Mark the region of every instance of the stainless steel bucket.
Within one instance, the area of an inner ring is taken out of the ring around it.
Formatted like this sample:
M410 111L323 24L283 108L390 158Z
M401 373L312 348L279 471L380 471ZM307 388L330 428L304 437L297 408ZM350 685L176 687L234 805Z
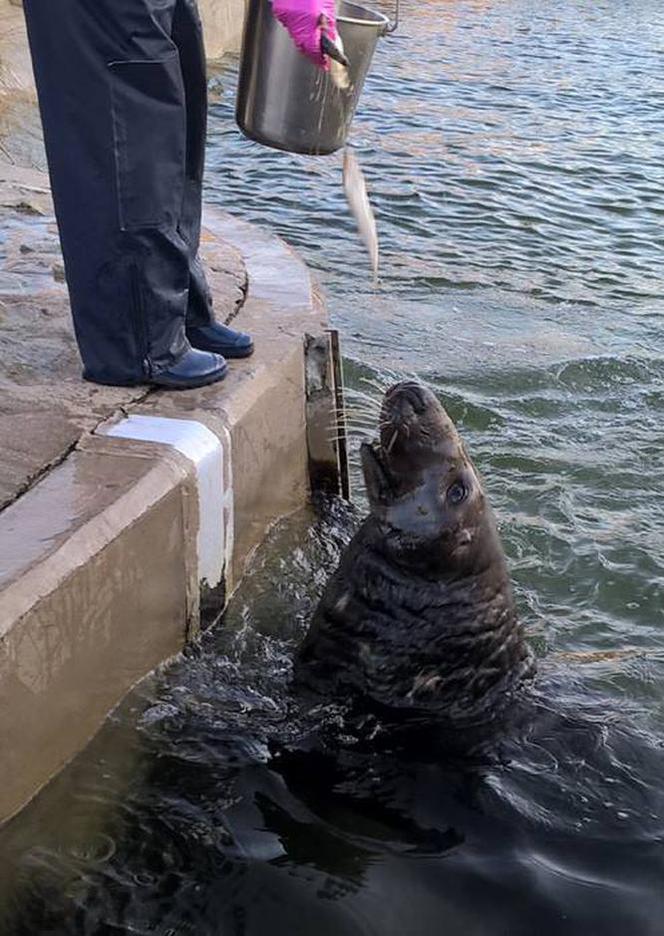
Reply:
M247 137L271 147L308 155L324 155L334 152L344 145L379 38L395 28L385 15L346 0L342 0L338 7L337 25L349 63L350 88L341 90L331 78L300 53L285 29L273 15L270 0L249 0L245 25L236 110L237 123Z

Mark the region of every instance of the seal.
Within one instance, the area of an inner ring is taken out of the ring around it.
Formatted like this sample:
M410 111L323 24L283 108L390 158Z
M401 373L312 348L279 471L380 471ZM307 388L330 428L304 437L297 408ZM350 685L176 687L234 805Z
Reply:
M361 446L361 460L371 512L347 548L320 601L298 655L296 674L298 681L324 695L334 694L358 697L391 711L441 717L455 726L485 724L496 718L516 689L534 673L534 660L517 619L507 565L493 515L479 476L454 425L435 395L421 384L406 380L388 390L382 403L378 440Z

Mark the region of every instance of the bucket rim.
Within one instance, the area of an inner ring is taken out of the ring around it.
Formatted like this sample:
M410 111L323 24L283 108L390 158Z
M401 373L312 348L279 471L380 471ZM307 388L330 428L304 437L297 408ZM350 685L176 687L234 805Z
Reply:
M348 23L355 25L367 26L375 28L383 28L389 25L390 21L388 16L378 11L365 7L361 4L353 3L354 6L359 6L376 19L359 19L354 17L341 14L337 15L336 21Z

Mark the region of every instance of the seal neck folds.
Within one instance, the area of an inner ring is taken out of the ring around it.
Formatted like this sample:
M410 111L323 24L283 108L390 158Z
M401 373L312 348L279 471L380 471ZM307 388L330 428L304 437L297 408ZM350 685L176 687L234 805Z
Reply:
M299 677L320 691L349 692L394 710L436 714L457 723L491 721L503 708L512 691L533 670L532 657L518 625L504 553L482 485L451 420L434 395L416 383L404 382L387 391L382 405L379 441L362 449L362 459L371 513L349 546L320 603L300 654Z

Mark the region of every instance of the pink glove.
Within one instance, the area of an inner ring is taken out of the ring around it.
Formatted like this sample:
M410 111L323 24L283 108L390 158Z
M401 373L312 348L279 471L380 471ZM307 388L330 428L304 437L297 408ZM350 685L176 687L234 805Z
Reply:
M337 40L335 0L272 0L273 13L287 30L299 50L323 70L327 71L330 67L329 57L321 51L321 40L323 27L332 41Z

